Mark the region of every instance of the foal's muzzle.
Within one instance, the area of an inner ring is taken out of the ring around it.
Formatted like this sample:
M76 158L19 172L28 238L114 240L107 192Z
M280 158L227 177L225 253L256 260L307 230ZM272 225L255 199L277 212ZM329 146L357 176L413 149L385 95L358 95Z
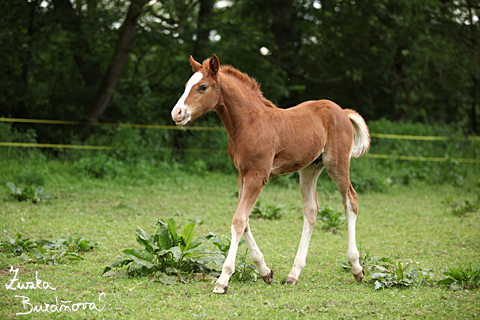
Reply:
M183 107L178 106L174 107L171 113L172 119L175 121L176 125L185 125L191 118L190 114L187 111L186 107Z

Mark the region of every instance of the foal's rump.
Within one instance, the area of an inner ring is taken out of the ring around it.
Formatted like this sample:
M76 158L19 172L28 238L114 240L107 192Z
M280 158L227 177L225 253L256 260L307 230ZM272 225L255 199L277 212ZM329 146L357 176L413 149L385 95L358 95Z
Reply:
M308 117L317 119L312 132L319 129L325 133L326 142L324 139L325 149L337 154L340 153L344 154L347 153L349 157L360 157L368 151L370 142L369 130L364 120L356 111L349 109L343 109L335 103L329 100L320 100L316 101L307 101L293 108L303 109Z

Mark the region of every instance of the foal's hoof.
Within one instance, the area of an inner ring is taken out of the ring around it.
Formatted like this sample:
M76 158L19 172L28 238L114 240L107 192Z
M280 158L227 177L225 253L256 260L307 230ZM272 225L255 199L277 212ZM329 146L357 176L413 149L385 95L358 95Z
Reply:
M363 277L364 279L365 272L363 268L362 267L362 271L358 274L357 275L353 274L355 280L358 282L362 281Z
M213 291L213 293L218 294L225 294L227 292L228 286L224 286L216 284L215 285Z
M262 279L263 279L265 283L270 284L273 280L273 272L274 274L273 270L270 270L270 271L267 275L262 277Z
M298 282L298 280L290 277L287 277L285 284L288 285L296 285Z

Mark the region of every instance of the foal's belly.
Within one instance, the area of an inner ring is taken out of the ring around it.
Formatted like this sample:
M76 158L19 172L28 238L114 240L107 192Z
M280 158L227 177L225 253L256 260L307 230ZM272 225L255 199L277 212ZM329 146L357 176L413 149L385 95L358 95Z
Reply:
M298 154L294 155L293 154L289 155L282 152L276 155L273 161L272 166L270 173L270 177L274 177L285 174L298 171L304 168L309 165L313 162L319 157L323 150L319 149L320 150L312 150L303 156Z

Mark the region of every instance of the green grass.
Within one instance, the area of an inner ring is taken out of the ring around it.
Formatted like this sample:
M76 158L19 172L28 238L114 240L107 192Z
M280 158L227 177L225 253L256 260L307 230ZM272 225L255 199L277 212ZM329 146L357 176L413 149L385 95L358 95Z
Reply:
M100 248L82 255L86 260L55 265L25 264L20 259L0 253L0 319L7 319L24 310L18 295L28 296L32 304L54 303L63 299L73 303L94 302L101 308L98 298L101 292L105 292L107 304L103 311L87 310L57 313L35 313L24 315L25 319L51 318L56 319L188 319L196 318L219 319L245 318L258 319L350 319L354 318L381 319L425 318L430 319L472 319L480 317L480 293L478 289L457 291L438 286L374 291L374 286L355 282L351 275L338 266L338 262L346 259L347 235L345 227L341 227L338 234L326 233L317 223L312 239L306 266L296 287L282 285L293 264L302 229L301 211L302 201L298 185L288 188L270 182L259 197L262 203L286 205L283 219L270 221L253 219L249 224L269 267L275 270L275 280L270 286L260 281L247 283L231 280L227 295L212 295L212 279L168 286L142 278L108 278L100 276L106 265L122 256L122 249L138 247L134 234L138 225L151 234L158 219L173 217L182 228L191 222L196 222L195 234L200 235L211 231L218 236L230 235L230 223L236 207L237 180L235 176L212 173L191 176L177 171L163 173L147 167L147 174L135 169L127 170L124 176L108 179L95 179L78 175L70 164L43 160L37 163L2 161L0 167L0 240L16 236L17 232L34 239L56 239L68 234L98 242ZM357 223L357 243L372 254L398 261L409 261L433 272L438 280L444 278L443 271L460 266L480 266L480 217L477 212L464 217L455 216L443 202L447 197L460 200L474 200L475 192L446 185L429 185L410 182L409 186L387 188L384 192L359 194L359 217ZM31 171L46 177L43 185L52 198L38 204L7 199L10 191L6 184ZM38 270L38 278L54 286L57 290L6 290L5 286L13 276L9 271L10 267L19 268L20 281L34 281ZM323 178L318 187L320 207L328 206L342 211L341 198L334 186ZM242 245L239 255L246 249Z

